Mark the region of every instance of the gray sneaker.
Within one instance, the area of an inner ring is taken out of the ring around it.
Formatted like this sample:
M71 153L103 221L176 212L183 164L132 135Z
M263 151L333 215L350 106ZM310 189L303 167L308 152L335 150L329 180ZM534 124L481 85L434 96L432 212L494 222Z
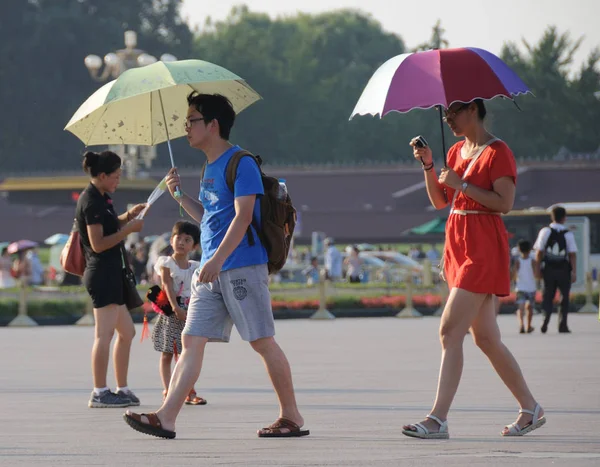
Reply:
M127 407L131 405L131 399L120 396L107 389L99 395L97 395L92 391L91 397L88 403L88 407L93 408L120 408Z
M128 391L126 392L122 390L120 390L115 394L118 396L124 399L128 399L130 402L129 406L138 406L140 405L140 401L137 397L132 391Z

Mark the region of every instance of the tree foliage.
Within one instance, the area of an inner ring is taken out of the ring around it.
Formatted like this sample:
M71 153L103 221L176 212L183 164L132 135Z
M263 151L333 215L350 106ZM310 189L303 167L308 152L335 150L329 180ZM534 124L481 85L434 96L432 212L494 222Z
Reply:
M222 65L241 76L264 97L240 115L233 134L234 141L262 155L269 163L362 163L368 161L412 161L407 143L415 134L424 134L439 155L439 121L435 110L388 115L382 120L368 116L347 120L372 73L386 60L408 50L400 36L386 32L372 17L350 9L314 15L302 14L274 19L243 7L235 7L225 21L208 21L193 34L178 14L181 0L4 0L0 24L0 61L7 66L0 67L0 100L3 110L0 116L0 168L3 172L54 169L74 169L83 144L62 129L79 105L98 87L83 65L83 58L90 53L101 55L123 47L123 32L128 29L137 30L139 46L155 56L170 52L180 58L199 58ZM521 113L510 102L495 101L490 104L490 125L493 132L510 143L518 157L531 158L555 155L563 146L575 151L597 151L599 144L597 124L600 119L600 101L592 93L600 90L599 51L594 51L580 70L573 70L573 55L581 43L551 26L536 44L508 42L500 56L522 77L536 95L517 98ZM412 50L450 47L440 21L433 27L431 39ZM175 143L178 165L199 164L198 155L182 141ZM161 146L158 164L166 165L168 158Z
M166 52L182 57L189 57L192 38L188 25L182 22L178 13L180 0L3 0L2 14L0 14L0 63L4 64L0 69L0 100L3 110L0 116L0 167L2 171L26 171L50 169L77 169L77 156L82 150L82 144L70 134L62 130L78 106L100 85L91 79L83 63L84 56L92 53L102 56L111 51L124 47L123 38L124 31L130 29L138 31L138 42L147 52L158 56Z

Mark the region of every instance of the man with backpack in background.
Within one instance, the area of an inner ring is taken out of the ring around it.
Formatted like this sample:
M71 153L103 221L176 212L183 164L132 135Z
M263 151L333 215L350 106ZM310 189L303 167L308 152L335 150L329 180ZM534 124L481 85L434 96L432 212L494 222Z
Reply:
M561 294L561 300L558 333L570 333L567 323L567 318L569 310L569 297L571 284L576 282L576 260L577 248L574 236L565 226L566 216L566 211L563 207L557 206L551 210L551 218L552 222L549 227L545 227L540 230L533 248L537 251L536 258L536 274L538 278L543 280L544 286L542 307L545 315L543 324L541 328L541 333L546 333L553 309L553 302L557 288Z
M225 96L192 93L188 97L188 111L185 124L189 145L206 153L207 161L202 172L200 194L196 197L177 191L182 187L176 169L170 171L166 181L171 194L192 218L201 224L202 261L192 280L192 294L182 335L183 351L173 374L169 391L160 409L154 413L138 414L128 411L124 416L126 423L142 433L164 438L175 438L175 421L187 395L200 373L206 344L209 340L228 342L233 323L241 335L262 358L278 398L280 410L278 419L271 425L258 431L258 437L295 437L308 435L310 431L302 429L304 421L297 407L289 362L276 341L268 280L269 272L275 272L284 265L295 223L294 211L287 193L277 180L262 174L259 159L227 141L236 116L232 106Z

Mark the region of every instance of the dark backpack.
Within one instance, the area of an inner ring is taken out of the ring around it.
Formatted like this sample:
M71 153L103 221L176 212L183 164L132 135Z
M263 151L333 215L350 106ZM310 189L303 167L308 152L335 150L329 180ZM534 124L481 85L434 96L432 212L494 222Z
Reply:
M543 261L545 266L556 267L563 267L569 263L569 259L567 249L566 234L569 230L558 230L552 228L544 249L544 256Z
M252 223L268 255L268 268L269 274L275 273L282 269L287 259L296 223L296 211L288 193L285 200L278 200L279 182L277 178L266 175L262 170L262 159L245 150L239 150L232 157L228 163L226 170L226 183L233 194L235 181L239 164L242 157L252 157L257 164L261 174L264 191L264 195L260 197L261 225L258 225L255 218ZM251 246L255 244L254 235L250 226L247 231L248 241ZM206 162L201 171L201 180L203 180L206 167Z

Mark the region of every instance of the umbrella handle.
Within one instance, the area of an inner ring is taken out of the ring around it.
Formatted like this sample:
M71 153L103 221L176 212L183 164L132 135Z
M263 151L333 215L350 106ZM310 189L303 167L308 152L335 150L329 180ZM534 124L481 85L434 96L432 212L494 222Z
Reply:
M444 130L443 111L443 107L442 105L438 105L439 114L442 144L444 167L447 167L447 158L446 151L445 134Z
M174 162L174 161L170 139L167 139L167 141L169 152L170 159L172 168L175 167ZM176 186L174 193L174 197L176 198L180 198L182 197L182 193L180 190L179 186ZM162 104L162 99L161 102ZM163 115L164 117L164 112Z
M158 94L164 121L166 135L171 165L173 169L175 167L173 154L166 119L162 97L160 90L158 90ZM181 198L182 196L179 186L176 186L174 193L175 198Z

